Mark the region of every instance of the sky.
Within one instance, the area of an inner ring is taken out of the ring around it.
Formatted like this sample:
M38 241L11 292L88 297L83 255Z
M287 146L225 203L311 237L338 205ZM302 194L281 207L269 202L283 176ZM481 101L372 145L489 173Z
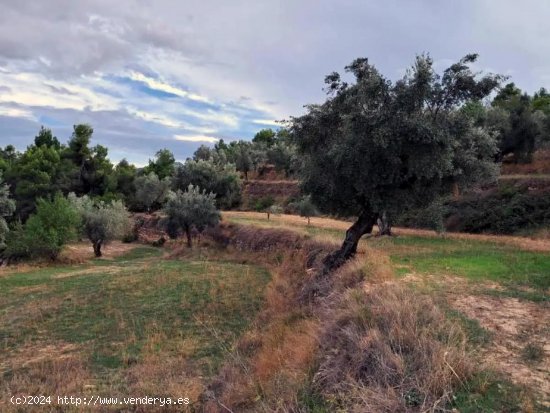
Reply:
M142 166L161 148L169 148L178 160L186 160L200 144L211 145L218 140L250 139L262 128L278 128L278 121L302 114L304 105L324 101L323 80L328 73L340 71L356 57L366 57L387 77L394 80L402 76L417 54L429 53L440 71L469 52L480 53L477 70L508 75L522 90L532 93L542 87L550 88L550 0L415 0L234 0L230 1L194 0L0 0L0 146L11 144L21 151L31 144L41 125L50 128L62 143L69 140L74 123L90 123L94 129L92 143L109 147L109 156L115 163L123 158Z

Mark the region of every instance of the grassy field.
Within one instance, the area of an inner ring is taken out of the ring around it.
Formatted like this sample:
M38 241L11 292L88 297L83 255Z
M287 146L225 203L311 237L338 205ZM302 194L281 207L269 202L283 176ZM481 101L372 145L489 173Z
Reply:
M547 243L516 237L503 237L491 236L473 236L465 237L460 234L448 234L448 236L436 236L433 232L396 229L397 237L371 237L362 241L365 245L389 255L397 275L405 275L411 273L459 276L475 281L483 280L499 282L513 290L517 287L528 287L538 291L539 295L532 295L537 299L547 298L547 291L550 287L550 251L537 251L538 247L545 247ZM225 214L225 219L236 223L266 227L285 228L313 236L340 242L343 238L346 228L351 223L329 219L315 218L308 227L306 219L284 215L271 217L268 221L265 214L232 212Z
M131 251L113 259L95 260L80 265L31 268L11 273L6 271L0 275L0 371L2 384L0 395L23 393L30 394L157 395L197 398L207 380L215 374L232 343L244 330L262 304L264 288L270 277L265 269L255 266L222 261L163 259L161 249L136 245Z

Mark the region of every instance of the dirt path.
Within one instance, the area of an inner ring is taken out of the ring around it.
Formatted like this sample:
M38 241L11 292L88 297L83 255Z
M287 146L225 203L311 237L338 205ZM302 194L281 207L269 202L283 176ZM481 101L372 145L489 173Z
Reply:
M544 305L515 298L495 297L479 295L457 295L449 299L452 306L470 318L478 321L481 326L492 333L492 339L489 345L481 351L486 364L505 373L516 383L522 384L540 394L542 404L546 407L550 407L550 327L548 323L550 319L550 307ZM531 360L529 358L529 348L533 352L543 351Z
M490 341L479 349L479 353L486 368L502 372L515 383L531 390L538 395L537 400L547 408L550 408L550 305L544 302L540 303L508 297L489 296L482 292L489 290L499 290L503 288L500 284L488 281L472 283L461 277L410 273L399 280L403 282L415 285L429 291L431 285L443 294L448 305L470 319L475 320L490 334ZM533 353L528 353L529 349L537 350Z
M542 252L550 252L550 240L538 239L533 239L525 237L460 233L445 233L444 237L452 239L477 240L478 241L491 242L515 246L523 250ZM265 213L236 211L225 211L222 216L228 219L245 219L266 221L266 224L276 225L280 225L284 227L307 227L307 219L294 215L283 214L279 215L272 215L269 222ZM319 228L341 230L345 231L351 226L351 222L329 218L315 217L311 219L311 226ZM426 237L442 237L434 231L417 229L403 228L393 228L394 235L406 235Z

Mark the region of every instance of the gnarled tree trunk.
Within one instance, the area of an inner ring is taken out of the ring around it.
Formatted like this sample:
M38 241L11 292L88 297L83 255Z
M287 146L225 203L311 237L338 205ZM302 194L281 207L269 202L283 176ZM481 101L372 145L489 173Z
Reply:
M187 239L187 244L188 248L192 248L192 237L191 230L192 229L188 228L185 230Z
M93 244L93 248L95 256L96 257L101 257L102 255L101 249L102 243L102 241L100 240L98 241L94 241Z
M377 235L380 236L385 235L390 236L392 235L391 228L391 222L388 217L385 211L384 211L381 216L379 216L377 220L377 224L379 229L379 231Z
M349 259L354 256L357 251L358 242L364 234L371 233L377 218L377 214L370 211L363 211L360 215L357 220L346 232L345 238L341 247L327 256L323 261L324 267L324 271L328 272L336 269L345 263Z

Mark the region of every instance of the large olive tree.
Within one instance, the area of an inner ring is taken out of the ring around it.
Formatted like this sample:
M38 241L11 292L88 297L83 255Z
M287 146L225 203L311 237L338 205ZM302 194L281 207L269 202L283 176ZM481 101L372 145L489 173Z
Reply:
M457 109L467 101L484 99L498 86L503 77L495 75L478 76L468 66L476 60L477 55L468 55L445 70L441 76L434 72L432 59L422 54L403 78L394 83L384 77L364 58L357 59L345 69L355 77L355 82L349 85L335 72L326 77L328 97L324 104L307 106L307 112L302 116L290 119L291 134L303 159L303 190L312 195L312 200L321 210L341 216L357 216L356 222L347 230L342 247L325 258L326 269L336 268L355 254L360 237L371 232L378 217L384 213L390 219L408 208L426 205L442 194L449 193L454 185L465 186L483 180L493 180L498 170L493 160L497 149L495 139L483 129L475 126L470 118Z

